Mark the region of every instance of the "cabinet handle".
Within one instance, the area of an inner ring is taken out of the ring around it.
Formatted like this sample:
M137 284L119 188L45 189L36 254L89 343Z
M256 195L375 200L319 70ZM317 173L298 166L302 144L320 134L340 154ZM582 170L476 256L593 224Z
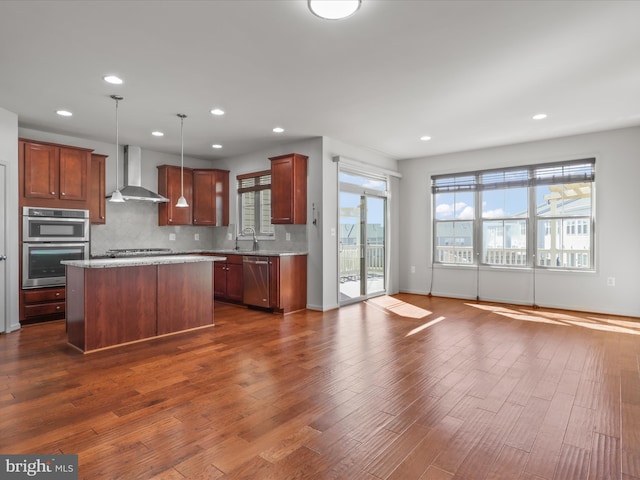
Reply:
M50 193L51 195L55 195L55 191L51 191Z
M61 192L61 195L64 195L62 196L66 195L65 192Z
M60 292L56 292L58 293L55 293L55 296L60 296Z
M56 306L56 310L60 310L61 308L61 306Z
M100 219L104 219L105 217L104 216L100 216Z

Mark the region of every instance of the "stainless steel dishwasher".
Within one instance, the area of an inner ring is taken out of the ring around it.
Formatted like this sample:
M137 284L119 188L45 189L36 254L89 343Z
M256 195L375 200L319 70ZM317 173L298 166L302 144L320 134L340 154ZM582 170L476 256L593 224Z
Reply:
M243 303L247 305L270 308L269 281L269 258L258 256L243 256L243 287L244 291L243 298Z

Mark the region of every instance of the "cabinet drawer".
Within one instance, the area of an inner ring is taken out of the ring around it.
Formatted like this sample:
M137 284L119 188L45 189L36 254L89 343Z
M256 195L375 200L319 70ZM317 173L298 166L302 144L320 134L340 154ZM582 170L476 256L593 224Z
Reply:
M24 312L25 318L37 317L39 316L55 314L57 313L64 314L65 310L65 302L53 302L51 303L47 303L31 305L25 305Z
M244 256L240 255L229 254L231 255L224 254L227 258L226 262L230 264L242 264L243 262L243 257Z
M60 301L64 303L65 297L65 288L55 288L53 289L47 289L27 290L23 291L25 305L43 302Z

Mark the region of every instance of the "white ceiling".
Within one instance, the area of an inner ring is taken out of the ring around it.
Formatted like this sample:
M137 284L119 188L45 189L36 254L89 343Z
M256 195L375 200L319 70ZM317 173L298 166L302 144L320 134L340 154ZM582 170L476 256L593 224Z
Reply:
M443 1L364 0L361 9L349 19L325 22L308 12L306 0L210 1L5 1L0 1L0 106L17 114L22 127L115 143L115 103L108 95L120 93L120 143L139 145L147 149L177 153L180 149L180 122L176 114L185 112L185 156L215 159L257 151L278 143L316 136L327 136L399 159L513 143L640 124L640 1ZM126 82L118 87L104 83L103 75L117 73ZM63 118L53 113L61 107L73 111L73 117ZM227 114L217 118L208 113L213 106L223 108ZM531 116L540 112L548 113L547 120L533 121ZM163 139L150 136L152 129L165 131ZM270 130L279 125L287 130L278 136ZM211 143L221 143L224 149L212 150ZM421 135L431 135L431 142L419 141Z

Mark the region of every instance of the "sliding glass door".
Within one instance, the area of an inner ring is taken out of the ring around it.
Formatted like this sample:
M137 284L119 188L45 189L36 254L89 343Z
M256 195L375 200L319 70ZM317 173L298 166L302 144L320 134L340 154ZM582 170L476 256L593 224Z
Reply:
M338 247L339 267L339 283L340 305L363 300L371 296L384 293L386 288L386 253L385 248L386 228L386 180L346 171L340 171L339 213L339 243Z

